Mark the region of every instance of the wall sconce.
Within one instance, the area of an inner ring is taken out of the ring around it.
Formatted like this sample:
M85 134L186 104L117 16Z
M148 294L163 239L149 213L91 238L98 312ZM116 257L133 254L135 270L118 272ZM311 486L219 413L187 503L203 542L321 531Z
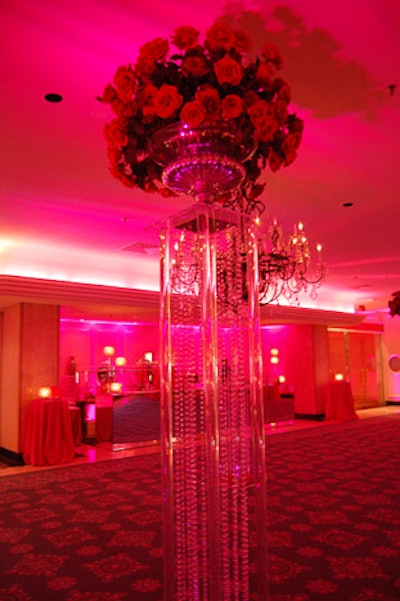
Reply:
M275 348L271 349L270 352L271 356L278 356L279 354L279 350Z
M120 367L124 367L126 365L127 361L125 357L116 357L115 362L116 366Z
M279 357L275 356L272 356L270 359L270 363L274 365L277 365L279 362Z
M151 352L147 352L145 353L144 354L144 358L146 362L153 362L153 353Z
M283 384L287 381L286 380L285 376L281 375L279 376L278 377L278 382L279 384Z
M52 395L52 391L51 387L40 387L38 391L38 396L41 398L50 398Z
M335 381L343 381L344 379L344 375L341 373L336 373L334 377Z

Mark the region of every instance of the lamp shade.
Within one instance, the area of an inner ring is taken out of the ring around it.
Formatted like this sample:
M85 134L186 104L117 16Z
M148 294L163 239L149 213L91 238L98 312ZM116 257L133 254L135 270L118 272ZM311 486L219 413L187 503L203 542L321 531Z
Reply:
M38 394L40 398L48 398L52 396L52 391L51 387L40 387L38 391Z
M112 346L105 346L103 350L104 355L109 356L113 356L115 353L115 348Z

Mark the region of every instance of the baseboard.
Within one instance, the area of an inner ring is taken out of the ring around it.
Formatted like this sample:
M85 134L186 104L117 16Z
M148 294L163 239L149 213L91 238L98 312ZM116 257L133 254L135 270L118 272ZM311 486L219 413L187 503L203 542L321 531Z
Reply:
M11 451L0 446L0 456L3 461L11 466L20 466L24 465L24 463L22 453L19 453Z
M323 421L325 418L325 414L309 414L299 413L295 413L295 418L298 419L304 419L316 421Z

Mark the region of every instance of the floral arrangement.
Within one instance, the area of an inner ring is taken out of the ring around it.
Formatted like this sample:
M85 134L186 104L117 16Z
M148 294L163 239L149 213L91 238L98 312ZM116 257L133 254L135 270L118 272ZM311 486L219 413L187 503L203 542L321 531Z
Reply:
M107 85L100 100L110 105L115 117L104 129L111 174L128 187L137 187L149 192L158 192L166 196L176 195L161 183L162 169L152 159L147 145L153 134L165 126L179 121L193 128L201 126L226 125L233 132L238 143L253 138L256 150L244 164L246 175L241 191L247 199L253 200L261 194L265 185L256 182L267 165L273 172L294 162L302 138L303 121L294 114L289 114L290 90L286 82L276 76L282 65L282 57L278 48L267 42L254 62L246 62L246 55L252 44L250 36L243 30L235 29L223 21L216 21L206 33L203 45L199 43L199 32L191 26L178 27L170 38L177 51L169 57L170 45L167 39L156 38L141 46L136 64L120 66L116 72L112 84Z
M397 291L393 293L392 292L392 297L388 302L389 312L392 317L396 316L396 315L400 316L400 290Z

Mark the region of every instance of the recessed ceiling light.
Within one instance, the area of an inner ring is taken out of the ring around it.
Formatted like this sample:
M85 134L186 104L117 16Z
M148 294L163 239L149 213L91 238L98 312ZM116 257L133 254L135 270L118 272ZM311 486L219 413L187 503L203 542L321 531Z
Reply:
M345 202L347 203L343 203L342 206L345 207L349 207L353 206L353 203L351 202Z
M60 94L54 93L49 93L44 96L44 97L46 101L53 103L57 103L62 101L63 99L63 98Z

